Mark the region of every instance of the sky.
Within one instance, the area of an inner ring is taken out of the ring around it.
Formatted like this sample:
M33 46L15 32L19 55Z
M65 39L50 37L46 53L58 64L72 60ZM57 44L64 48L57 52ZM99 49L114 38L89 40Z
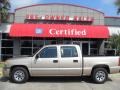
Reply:
M117 8L114 4L114 1L116 0L10 0L11 6L11 8L10 12L14 12L15 9L20 7L32 5L37 4L53 3L62 3L73 4L82 6L86 6L87 7L96 9L105 13L106 16L120 16L120 15L117 15Z

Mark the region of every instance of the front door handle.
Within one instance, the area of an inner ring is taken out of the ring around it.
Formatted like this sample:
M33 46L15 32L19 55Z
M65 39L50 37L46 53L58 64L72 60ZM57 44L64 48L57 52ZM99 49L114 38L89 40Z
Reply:
M78 63L78 60L73 60L74 63Z
M53 63L58 63L58 60L53 60Z

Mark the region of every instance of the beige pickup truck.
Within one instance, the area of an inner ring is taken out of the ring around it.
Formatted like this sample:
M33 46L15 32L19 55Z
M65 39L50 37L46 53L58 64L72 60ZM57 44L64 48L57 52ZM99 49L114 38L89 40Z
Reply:
M10 80L16 83L22 83L26 82L29 78L29 77L36 76L91 76L94 82L97 83L103 83L107 80L108 76L108 74L119 73L120 71L120 58L116 56L117 57L105 57L107 56L101 57L83 57L81 51L80 47L77 45L47 45L49 46L45 46L32 56L30 57L23 57L10 59L5 62L5 65L3 71L4 75L10 78Z

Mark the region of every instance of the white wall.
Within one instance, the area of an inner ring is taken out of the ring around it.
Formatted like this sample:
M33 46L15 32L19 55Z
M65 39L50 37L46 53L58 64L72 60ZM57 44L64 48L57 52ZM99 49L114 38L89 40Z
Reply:
M115 34L120 34L120 27L108 27L110 35L111 36Z
M1 24L0 29L1 32L4 33L9 33L10 32L11 24Z

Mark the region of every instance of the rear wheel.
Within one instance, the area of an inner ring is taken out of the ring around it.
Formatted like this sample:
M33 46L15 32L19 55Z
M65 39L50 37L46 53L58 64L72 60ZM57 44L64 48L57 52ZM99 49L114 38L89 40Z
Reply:
M92 79L93 79L95 83L101 84L105 82L108 78L108 73L106 69L102 68L96 68L95 70L94 68L92 75Z
M13 68L13 69L10 75L10 77L11 81L17 83L25 83L28 79L29 77L28 72L25 68L21 67L17 67Z

